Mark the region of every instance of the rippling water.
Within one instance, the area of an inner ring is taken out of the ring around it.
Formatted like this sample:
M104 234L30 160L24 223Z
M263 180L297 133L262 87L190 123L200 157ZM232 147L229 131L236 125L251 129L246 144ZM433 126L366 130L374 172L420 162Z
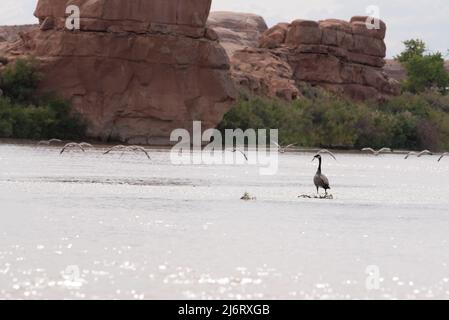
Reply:
M281 154L279 172L274 176L260 176L257 167L245 165L239 166L171 165L168 151L153 149L151 161L139 154L119 154L102 156L102 148L59 155L59 148L28 145L0 144L0 298L136 299L215 298L237 299L402 298L449 298L449 158L439 164L434 157L404 159L401 155L372 156L340 154L337 161L325 157L324 170L332 183L334 200L298 199L299 194L314 194L312 178L316 169L310 154ZM366 286L368 266L375 266L379 272L379 286L370 291ZM239 200L245 191L251 193L258 200L246 202Z

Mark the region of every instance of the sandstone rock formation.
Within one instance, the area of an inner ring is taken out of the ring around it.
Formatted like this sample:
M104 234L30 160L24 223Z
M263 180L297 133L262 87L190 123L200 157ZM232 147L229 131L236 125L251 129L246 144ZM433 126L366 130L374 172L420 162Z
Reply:
M293 78L293 71L288 63L274 54L265 50L258 48L259 44L259 39L268 28L263 17L254 14L227 12L212 12L208 20L207 25L214 30L217 34L221 43L226 50L231 61L231 73L234 81L238 88L253 94L272 97L279 97L288 100L296 99L300 94Z
M212 28L218 35L221 43L224 47L231 58L235 51L243 49L247 47L257 47L260 36L268 29L267 25L262 17L254 14L227 12L211 12L211 13L207 22L208 27Z
M246 35L240 42L237 38L238 34L232 33L235 37L231 43L241 43L240 50L228 50L231 58L232 73L234 79L238 85L256 94L261 94L269 96L279 96L289 100L299 96L297 86L302 82L323 87L334 92L355 99L384 99L399 93L399 86L397 82L387 76L383 70L386 47L384 41L387 26L380 20L380 30L369 30L366 25L366 17L353 17L350 22L332 19L317 22L304 20L297 20L290 23L281 23L265 31L258 39L258 44L250 48L242 48L254 43L256 38L249 42ZM216 30L229 29L229 25L216 18L215 23L209 23ZM227 32L218 32L221 41L225 43L229 42ZM235 14L233 20L237 20L242 17ZM276 72L272 72L275 65ZM226 19L231 20L228 14ZM239 25L236 21L233 25Z
M382 69L385 63L386 47L384 41L386 30L386 24L380 21L380 29L368 29L365 22L367 17L353 17L350 22L332 19L317 22L313 21L297 20L289 24L279 24L268 30L260 39L260 47L269 50L277 55L286 57L288 63L292 68L294 73L293 77L296 82L305 82L313 85L317 85L354 99L366 100L375 98L380 100L399 93L399 86L385 75Z
M55 92L70 100L72 104L89 122L89 135L103 139L113 138L132 143L167 143L172 130L176 128L191 129L193 120L203 120L203 129L216 126L230 107L235 98L235 89L229 73L229 62L226 53L217 40L217 35L205 26L212 0L89 0L39 0L35 14L40 20L40 29L22 35L22 40L0 50L0 54L12 59L25 55L34 55L39 61L43 77L40 90ZM69 4L79 5L81 13L81 31L69 31L65 29L66 8Z
M293 79L294 72L290 65L283 59L267 50L252 48L244 48L246 49L236 51L231 59L232 75L234 81L238 87L252 94L271 97L277 97L289 101L297 99L300 95L299 91Z
M20 40L20 33L27 32L33 29L37 28L37 26L35 25L22 25L18 26L0 26L0 43L5 42L14 42Z

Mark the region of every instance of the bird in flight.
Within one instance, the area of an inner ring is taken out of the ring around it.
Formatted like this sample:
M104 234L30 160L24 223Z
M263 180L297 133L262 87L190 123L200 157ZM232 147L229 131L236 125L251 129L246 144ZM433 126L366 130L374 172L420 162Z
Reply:
M248 161L248 157L245 152L235 147L231 150L233 151L229 150L226 149L225 151L227 151L231 152L236 153L238 152L242 154L246 160L247 161Z
M38 145L51 145L53 143L62 143L63 141L59 139L49 139L51 140L46 140L40 141L39 140Z
M328 154L333 158L335 159L333 160L337 160L336 156L333 153L326 149L322 149L320 150L315 154L318 155L324 154Z
M105 155L110 153L114 151L121 150L123 150L127 148L126 146L122 145L117 145L115 146L114 146L110 148L105 152L103 154Z
M408 159L410 156L415 155L419 158L425 155L433 155L433 153L428 150L424 150L418 153L419 152L413 152L413 151L408 153L405 158L406 159Z
M285 153L288 149L297 145L297 143L293 144L290 144L286 146L282 146L275 142L271 142L278 148L278 152L281 153Z
M112 147L102 154L104 154L105 155L115 151L122 151L122 155L125 152L129 151L138 152L143 152L147 157L147 158L151 160L151 158L149 154L143 147L135 145L133 146L132 146L117 145Z
M69 143L65 145L60 152L60 154L62 154L69 149L77 148L84 152L85 152L85 150L80 144L76 143Z
M143 152L147 157L147 158L151 160L151 158L149 154L145 149L146 148L144 148L140 146L130 146L126 148L127 150L137 152Z
M382 153L390 153L393 151L389 148L382 148L379 150L375 150L371 148L365 148L360 151L367 152L371 152L373 155L378 156Z
M443 153L438 160L439 163L444 157L449 156L449 152L445 152L447 153Z

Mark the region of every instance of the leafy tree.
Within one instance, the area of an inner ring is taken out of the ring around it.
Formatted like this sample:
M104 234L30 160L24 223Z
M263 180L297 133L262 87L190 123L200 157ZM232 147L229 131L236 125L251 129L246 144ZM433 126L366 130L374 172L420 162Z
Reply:
M28 102L33 100L35 91L38 85L40 78L40 76L37 70L37 62L31 58L19 59L14 63L8 64L1 74L0 81L0 87L5 95L18 102Z
M426 44L422 41L418 39L412 39L404 42L406 49L398 56L395 58L403 65L407 72L408 78L403 84L403 88L407 91L414 93L420 93L429 90L436 90L443 94L447 93L449 85L449 74L445 69L443 56L440 52L432 53L427 53Z
M69 139L80 139L85 136L86 128L86 124L79 114L72 111L69 104L65 101L55 98L50 95L38 97L35 92L40 78L36 66L36 62L31 59L20 59L13 63L9 64L0 75L0 87L4 94L0 98L0 138L5 138L46 139L52 138Z
M407 71L408 77L404 84L404 88L408 91L415 93L423 92L429 89L433 89L437 90L443 94L446 94L449 86L449 73L445 70L444 63L444 59L441 53L436 53L432 54L428 54L424 56L415 56L403 64Z
M422 57L427 50L426 45L422 40L418 39L411 39L403 42L406 48L401 54L395 57L396 60L402 63L408 62L410 59L417 56Z

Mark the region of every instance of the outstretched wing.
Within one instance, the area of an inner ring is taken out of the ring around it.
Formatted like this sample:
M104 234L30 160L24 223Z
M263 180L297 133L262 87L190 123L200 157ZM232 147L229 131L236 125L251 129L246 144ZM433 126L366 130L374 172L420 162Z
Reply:
M409 152L405 157L404 159L407 159L411 156L416 154L416 152Z
M245 153L242 151L238 149L234 149L233 152L236 153L234 152L239 152L244 156L247 161L248 161L248 157L247 157L246 153Z
M433 153L428 150L425 150L421 151L418 155L418 157L421 157L425 155L433 155Z
M277 143L273 141L272 142L276 147L281 148L281 146Z
M393 151L389 148L383 148L379 150L378 153L388 152L392 152Z
M442 154L438 160L439 163L444 157L445 157L449 155L449 153L446 153Z
M112 147L104 153L103 154L105 155L111 153L111 152L116 150L125 148L125 146L123 145L118 145L113 147Z
M328 154L333 158L335 159L333 160L337 160L336 156L333 153L326 149L321 149L323 150L318 151L317 155L320 154Z

